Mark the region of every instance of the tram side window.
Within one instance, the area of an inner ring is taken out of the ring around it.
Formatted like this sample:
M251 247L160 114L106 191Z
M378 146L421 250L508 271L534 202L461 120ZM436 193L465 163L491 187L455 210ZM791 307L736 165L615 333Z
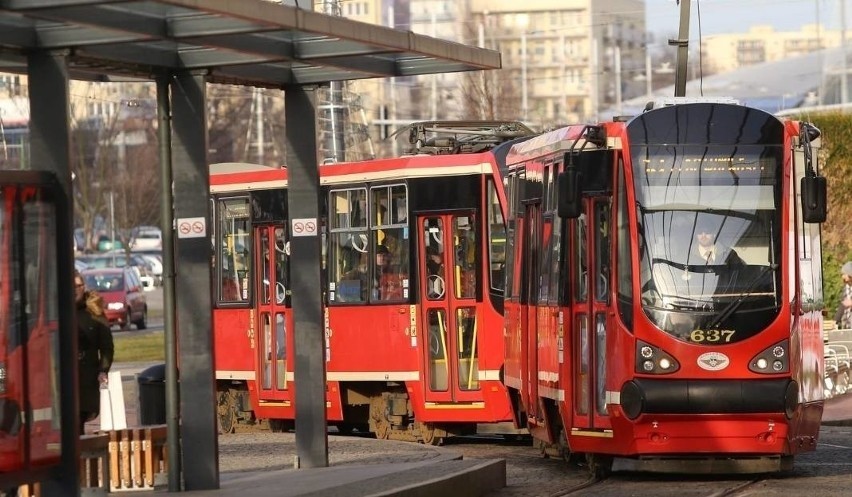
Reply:
M508 190L509 194L508 205L509 218L507 221L507 265L506 269L507 293L508 297L512 300L518 301L520 299L522 284L522 280L520 272L521 264L515 265L515 255L516 251L522 251L522 248L518 242L522 239L522 230L518 230L518 224L522 207L520 200L523 183L524 172L520 171L512 174L508 177Z
M342 190L332 190L329 195L329 232L329 282L328 295L330 303L363 303L367 301L369 265L367 210L367 189L362 187Z
M453 220L454 272L456 298L476 298L476 268L477 264L476 222L473 217L465 216L456 216Z
M604 302L608 300L608 292L610 281L610 272L609 268L610 264L610 204L606 201L600 201L595 204L595 252L595 273L596 277L595 290L595 300Z
M506 224L493 180L489 178L487 184L487 206L489 246L489 267L491 268L490 281L491 290L501 293L505 290L506 249L507 240L506 229Z
M548 255L549 265L543 278L550 278L549 291L547 297L548 301L553 304L559 301L562 285L559 283L564 280L560 277L562 265L562 233L563 221L556 213L556 197L555 178L559 169L559 164L555 164L552 168L549 180L551 185L548 191L545 207L546 212L545 217L545 222L550 225L551 232L549 245L544 248Z
M631 252L631 239L628 216L629 209L628 205L623 162L619 161L617 184L617 196L618 200L616 217L617 227L616 225L617 238L616 242L617 258L616 272L617 276L617 301L619 314L628 329L632 329L632 314L633 298ZM643 282L651 278L649 276L641 278ZM640 246L640 250L645 249ZM637 231L641 233L642 229Z
M371 188L371 224L375 261L372 284L371 301L395 301L409 299L409 248L410 244L407 220L407 190L405 185L391 185Z
M250 269L250 206L248 197L222 199L218 200L217 211L218 228L216 233L217 239L217 278L220 303L248 303L251 278Z
M587 265L587 224L585 214L581 214L574 222L574 227L575 247L573 253L575 272L575 286L574 293L576 302L583 302L587 300L588 282L589 277Z

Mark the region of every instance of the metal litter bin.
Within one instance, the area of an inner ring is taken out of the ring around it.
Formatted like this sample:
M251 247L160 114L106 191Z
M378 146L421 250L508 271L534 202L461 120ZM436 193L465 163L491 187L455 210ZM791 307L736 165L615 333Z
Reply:
M137 375L138 391L138 421L140 425L166 424L165 380L165 364L159 364L148 368L141 372Z

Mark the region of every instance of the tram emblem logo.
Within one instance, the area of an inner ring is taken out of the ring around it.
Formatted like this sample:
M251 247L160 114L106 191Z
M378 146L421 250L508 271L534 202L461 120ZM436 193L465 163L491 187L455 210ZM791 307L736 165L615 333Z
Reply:
M699 356L697 362L698 366L709 371L718 371L726 368L730 363L729 358L724 354L717 352L708 352Z

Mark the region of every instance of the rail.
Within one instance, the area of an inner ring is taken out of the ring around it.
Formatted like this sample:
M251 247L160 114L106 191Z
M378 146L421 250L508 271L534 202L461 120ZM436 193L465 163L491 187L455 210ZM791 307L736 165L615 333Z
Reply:
M824 346L824 395L826 399L846 394L852 387L852 354L852 329L836 329L834 321L825 321L823 330Z

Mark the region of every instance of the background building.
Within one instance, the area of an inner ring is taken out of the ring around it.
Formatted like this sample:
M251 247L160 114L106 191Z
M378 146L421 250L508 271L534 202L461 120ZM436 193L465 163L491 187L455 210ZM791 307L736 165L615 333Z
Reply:
M818 24L804 25L799 31L775 31L773 27L764 25L752 27L747 33L735 33L705 36L701 44L702 65L705 73L717 73L730 71L747 66L795 57L822 49L841 46L841 31L827 31Z

